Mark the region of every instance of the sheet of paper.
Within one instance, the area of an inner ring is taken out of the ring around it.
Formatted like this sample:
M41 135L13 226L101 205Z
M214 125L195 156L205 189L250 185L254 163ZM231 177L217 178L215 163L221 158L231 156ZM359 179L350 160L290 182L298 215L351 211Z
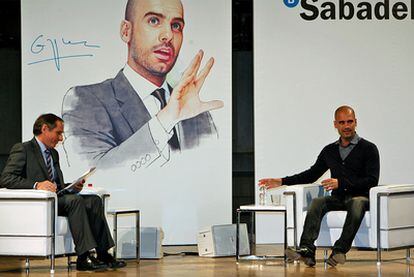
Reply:
M82 179L86 181L91 175L93 175L96 170L96 167L93 167L84 173L77 179L60 191L61 192L65 190L69 190L70 189L75 185L82 180Z

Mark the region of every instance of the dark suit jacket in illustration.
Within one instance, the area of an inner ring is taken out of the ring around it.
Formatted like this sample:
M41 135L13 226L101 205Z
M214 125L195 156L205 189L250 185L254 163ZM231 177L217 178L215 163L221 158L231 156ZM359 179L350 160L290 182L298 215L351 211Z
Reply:
M109 79L101 83L91 85L74 87L68 91L63 100L62 115L65 122L66 136L65 145L70 145L75 149L71 149L87 159L92 164L108 167L117 165L128 159L140 161L143 168L148 166L160 156L156 143L151 134L148 123L151 117L143 102L130 84L121 70L114 79ZM179 135L181 149L188 149L198 146L202 138L208 136L217 137L217 131L210 114L206 112L193 118L182 121L176 125ZM71 139L77 142L70 143Z
M34 137L32 140L22 143L15 144L11 150L9 158L1 176L1 186L11 189L33 189L34 183L48 180L48 175L46 166L39 145ZM61 169L59 163L59 155L55 149L51 149L51 153L54 165L53 165L57 176L55 181L59 190L65 186Z

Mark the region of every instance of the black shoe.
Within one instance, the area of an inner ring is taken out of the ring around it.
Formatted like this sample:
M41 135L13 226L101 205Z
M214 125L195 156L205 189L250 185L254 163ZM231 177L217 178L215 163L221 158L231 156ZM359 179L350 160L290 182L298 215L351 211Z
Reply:
M298 261L300 260L304 262L307 266L312 267L316 265L315 253L306 248L301 248L297 250L291 248L287 248L285 252L286 255L288 260Z
M327 261L327 262L330 266L334 267L338 264L344 264L346 260L346 255L344 253L338 252L333 251L329 257Z
M124 260L120 259L115 259L111 254L107 253L99 253L98 256L98 260L104 263L109 267L113 269L122 268L126 266L126 262Z
M76 270L81 271L102 271L108 268L107 264L97 261L93 256L89 256L85 259L79 259L78 257L76 264Z
M88 256L91 261L96 264L101 265L106 265L104 266L108 267L107 264L99 260L94 256L96 255L90 254Z

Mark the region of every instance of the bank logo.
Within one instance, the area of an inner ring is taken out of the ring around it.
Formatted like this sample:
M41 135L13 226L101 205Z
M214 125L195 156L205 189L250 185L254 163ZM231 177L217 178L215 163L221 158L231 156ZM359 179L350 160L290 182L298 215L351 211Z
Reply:
M300 17L306 21L310 21L318 19L325 20L350 20L354 19L361 20L395 20L414 19L414 0L372 0L366 1L362 0L283 0L285 5L289 8L294 8L300 4L302 10L300 13Z
M285 5L289 8L293 8L297 6L299 4L300 0L283 0Z

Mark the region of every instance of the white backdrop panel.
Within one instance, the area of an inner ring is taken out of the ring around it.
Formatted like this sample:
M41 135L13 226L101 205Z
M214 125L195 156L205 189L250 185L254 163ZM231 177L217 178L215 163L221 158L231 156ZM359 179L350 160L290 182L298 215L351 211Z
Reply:
M176 64L167 77L168 83L175 84L198 50L203 49L205 53L204 63L209 57L215 57L215 63L201 91L202 98L206 100L219 99L224 102L224 108L211 113L219 134L219 139L211 140L200 146L173 156L164 167L149 168L144 171L132 172L130 166L121 166L99 171L90 180L94 185L106 188L111 194L110 208L137 208L141 210L142 226L161 226L165 233L164 244L186 244L195 243L197 231L201 228L212 224L231 223L231 52L231 0L196 1L183 0L185 22L184 37L181 51ZM109 78L113 78L126 63L127 48L120 38L119 31L120 22L123 18L126 1L112 0L39 0L35 1L23 0L22 5L22 81L23 140L32 138L32 124L39 114L49 112L61 114L63 96L71 86L98 83ZM67 149L70 167L62 147L58 146L61 162L66 181L70 181L86 169L84 159L75 155L71 149Z
M414 39L411 34L414 26L413 20L378 20L362 21L355 18L351 20L322 20L304 21L299 14L305 10L299 5L293 8L286 7L283 1L255 0L254 8L255 144L256 180L266 177L282 177L302 171L310 167L323 147L339 138L333 126L333 113L336 107L347 104L355 108L358 124L357 132L361 136L375 143L379 147L381 163L380 183L413 183L414 173L411 168L411 158L414 152L410 142L414 132L414 120L411 114L411 104L414 100L412 71ZM258 219L258 242L271 241L269 233L265 231L267 222L262 222ZM326 1L313 2L307 1L318 7ZM282 242L283 234L281 229L277 241ZM338 1L333 1L336 5L336 18L338 18ZM406 3L410 8L410 1L399 1ZM357 1L351 1L356 7ZM397 1L389 1L393 4Z

